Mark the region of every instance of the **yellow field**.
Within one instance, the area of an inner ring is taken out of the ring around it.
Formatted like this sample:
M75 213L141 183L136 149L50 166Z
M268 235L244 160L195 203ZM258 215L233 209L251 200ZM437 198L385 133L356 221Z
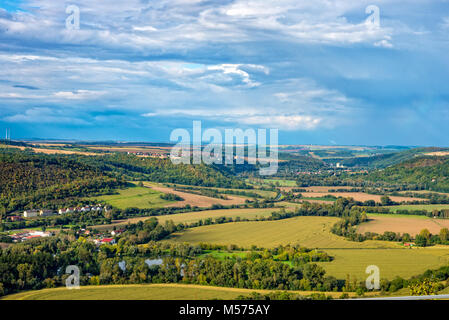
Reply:
M430 248L396 249L329 249L325 251L336 259L334 261L317 263L326 269L327 274L332 275L340 279L345 279L348 273L351 277L355 276L360 280L364 280L368 276L365 272L367 266L372 265L379 266L381 278L392 279L396 276L400 276L404 278L410 278L411 276L420 274L429 269L435 269L449 262L449 247L428 247Z
M396 243L381 241L366 241L361 243L348 241L343 238L330 233L330 228L340 218L330 217L320 217L306 216L274 221L244 222L239 222L197 227L179 233L175 233L168 241L173 241L195 243L205 242L217 244L236 244L242 247L249 247L252 245L256 245L260 247L272 247L280 245L293 244L298 244L310 248L396 248L400 246Z
M82 287L78 290L75 289L69 290L65 288L46 289L34 291L28 291L3 297L6 300L186 300L230 299L235 299L240 295L249 295L253 292L258 292L262 294L266 294L274 290L260 290L218 287L182 284L145 284L143 285L120 285L98 286L90 286ZM335 298L341 297L341 292L323 292L327 295L330 295ZM288 291L303 295L309 295L315 292L307 291ZM354 297L354 292L349 294Z

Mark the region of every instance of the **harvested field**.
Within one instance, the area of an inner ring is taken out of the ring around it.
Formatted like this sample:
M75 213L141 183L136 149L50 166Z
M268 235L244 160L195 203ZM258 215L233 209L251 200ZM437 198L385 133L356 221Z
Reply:
M423 229L428 229L433 234L438 234L442 228L449 228L449 219L436 219L423 216L411 216L407 217L403 216L397 217L386 215L382 215L368 215L370 221L360 224L357 230L359 233L372 232L382 234L386 231L389 231L403 233L408 233L413 236L419 233Z
M186 205L201 207L209 207L214 204L229 205L235 205L244 204L246 199L249 198L239 196L229 195L225 195L229 200L214 198L180 191L176 191L172 188L164 187L156 184L144 183L145 186L159 192L167 193L171 193L179 196L183 198L183 201L178 201L175 203L166 205L165 207L182 207Z

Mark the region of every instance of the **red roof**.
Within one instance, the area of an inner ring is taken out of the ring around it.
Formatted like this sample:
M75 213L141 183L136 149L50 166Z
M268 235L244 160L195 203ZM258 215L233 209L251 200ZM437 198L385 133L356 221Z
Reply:
M114 239L112 238L105 238L100 241L102 242L110 242Z

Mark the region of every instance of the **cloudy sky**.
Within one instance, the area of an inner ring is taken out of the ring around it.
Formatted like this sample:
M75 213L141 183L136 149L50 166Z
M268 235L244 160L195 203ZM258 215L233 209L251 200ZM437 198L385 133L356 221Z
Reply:
M279 128L280 144L407 145L449 145L449 0L427 1L418 0L342 1L324 0L231 0L213 1L191 0L63 1L47 0L0 0L0 136L9 127L13 138L42 138L139 141L169 141L170 133L174 128L192 128L192 120L201 120L204 128ZM73 6L79 7L79 30L73 17Z

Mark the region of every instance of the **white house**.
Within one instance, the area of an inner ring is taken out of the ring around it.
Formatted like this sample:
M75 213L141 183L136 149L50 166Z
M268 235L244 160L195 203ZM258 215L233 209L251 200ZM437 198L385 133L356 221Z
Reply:
M32 209L34 210L26 210L23 212L23 216L27 218L34 217L38 216L40 211Z

